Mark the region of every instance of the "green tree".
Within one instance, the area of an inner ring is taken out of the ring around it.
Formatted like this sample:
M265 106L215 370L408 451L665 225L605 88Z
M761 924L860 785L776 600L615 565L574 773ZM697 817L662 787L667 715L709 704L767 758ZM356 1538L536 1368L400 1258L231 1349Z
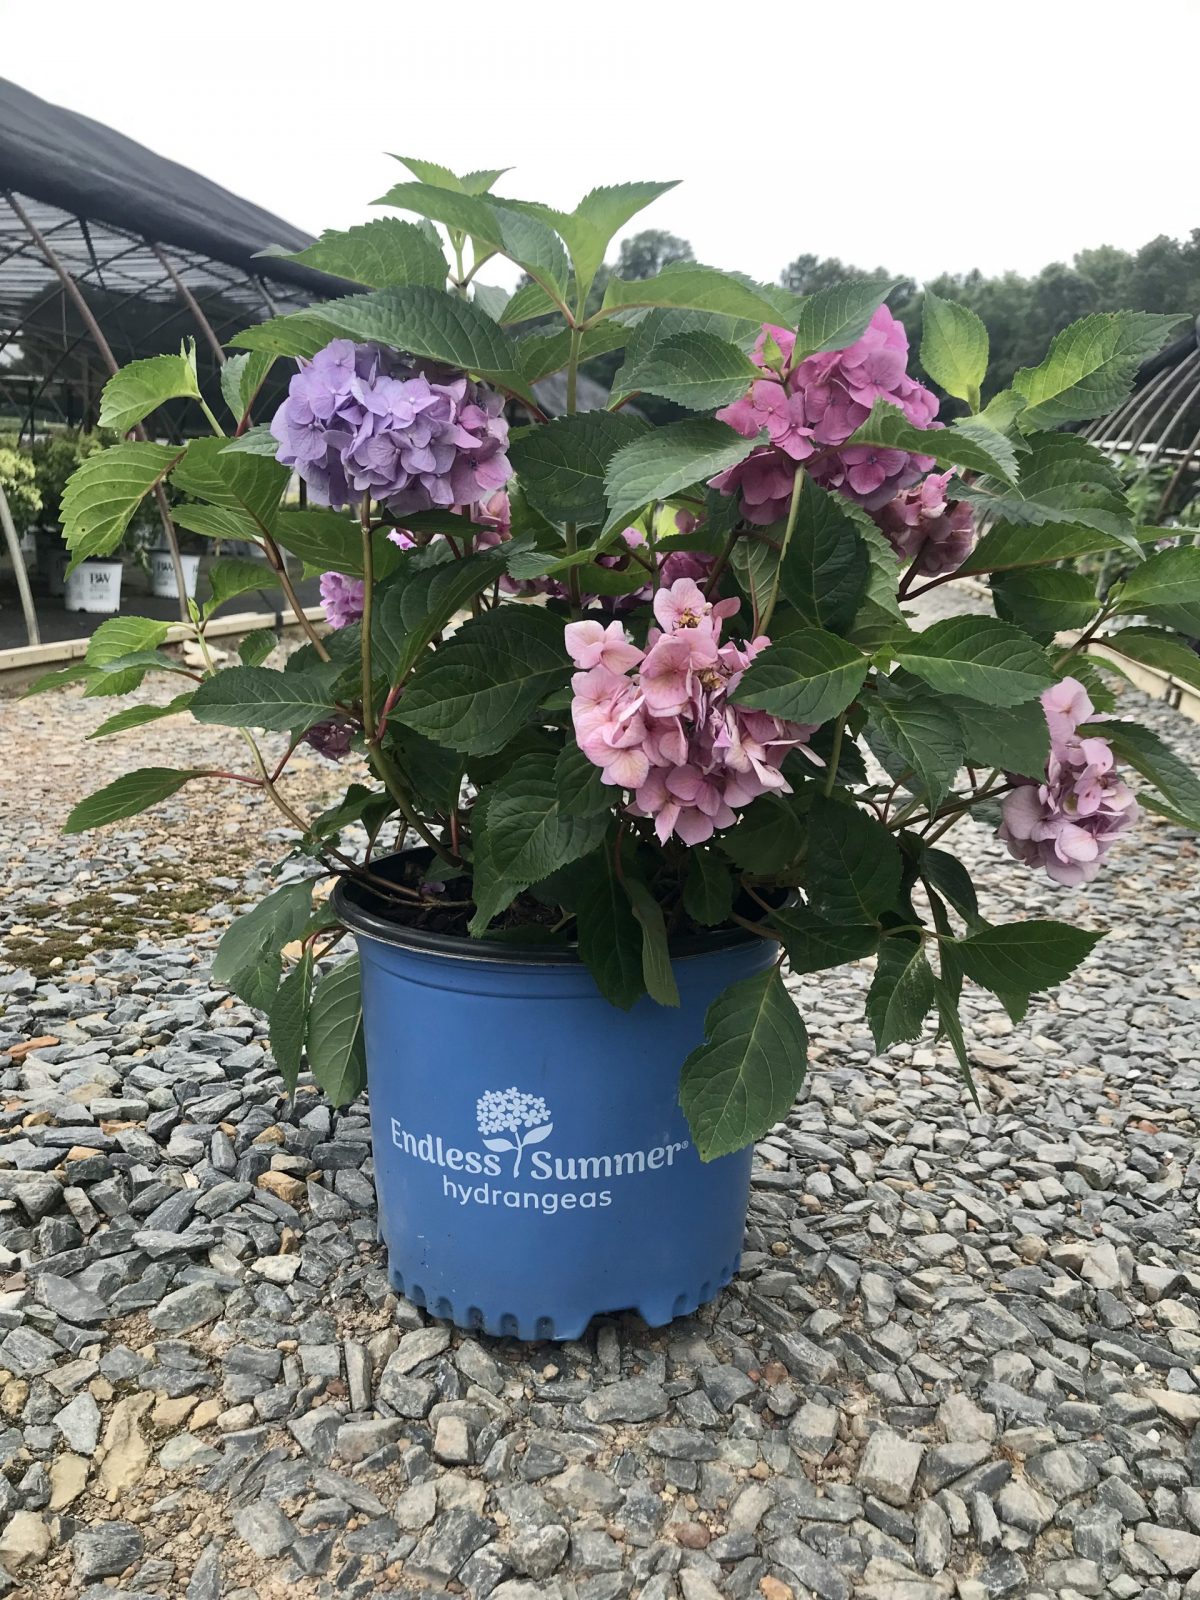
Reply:
M665 267L678 262L689 262L695 259L691 244L683 238L662 230L649 229L640 231L621 243L616 268L616 275L622 278L642 280L654 277Z

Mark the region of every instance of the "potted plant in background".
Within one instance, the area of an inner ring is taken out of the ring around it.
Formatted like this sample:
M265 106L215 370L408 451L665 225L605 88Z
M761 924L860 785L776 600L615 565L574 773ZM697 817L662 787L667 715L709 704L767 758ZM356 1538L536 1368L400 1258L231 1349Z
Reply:
M491 194L496 172L466 175L415 161L381 203L408 212L324 237L299 256L366 291L246 330L225 373L230 420L187 446L126 442L82 464L63 501L73 563L113 549L143 495L165 478L193 499L189 528L256 541L278 571L284 549L321 568L330 633L310 636L280 671L264 669L258 642L136 721L176 712L242 731L245 773L299 832L298 859L312 865L231 925L217 956L217 977L269 1014L273 1051L289 1086L306 1063L337 1105L369 1083L381 1220L395 1283L438 1316L526 1337L577 1335L594 1312L634 1305L656 1324L709 1298L737 1267L754 1139L787 1114L806 1072L806 1029L783 979L873 957L867 1016L879 1050L935 1021L971 1080L957 1000L966 980L993 990L1015 1018L1084 959L1100 935L1051 919L990 927L945 836L965 816L1000 805L996 871L1041 868L1065 887L1088 881L1138 810L1125 775L1145 778L1139 802L1186 826L1200 825L1200 783L1151 732L1121 720L1090 642L1109 617L1136 609L1170 656L1200 608L1200 549L1149 552L1158 530L1138 529L1111 463L1066 426L1112 407L1178 319L1136 313L1087 317L983 406L988 335L971 311L927 293L920 350L926 374L970 413L943 426L934 394L907 373L908 337L887 309L888 280L846 283L805 297L687 262L635 283L613 277L590 312L587 295L613 235L669 184L594 189L571 213ZM286 753L304 742L334 758L357 749L371 772L317 817L288 800ZM68 828L100 827L217 773L144 766L79 803ZM86 672L130 681L179 667L160 650L167 625L129 617L102 630ZM997 615L956 617L915 632L902 604L958 573L990 575ZM114 376L106 397L128 415L195 390L185 359L159 356ZM287 399L269 427L245 427L249 399L278 360L297 363ZM580 363L623 350L607 410L575 411ZM1129 554L1130 573L1104 596L1062 560L1115 548ZM493 254L517 262L530 280L511 298L479 281ZM640 393L663 397L691 415L653 428L629 405ZM545 419L533 386L565 371L568 414ZM246 563L215 563L213 589L236 594ZM308 484L308 510L284 504L293 470ZM286 736L283 758L265 754L254 729ZM510 434L507 399L536 419ZM350 930L360 955L333 955ZM192 611L202 652L207 613Z

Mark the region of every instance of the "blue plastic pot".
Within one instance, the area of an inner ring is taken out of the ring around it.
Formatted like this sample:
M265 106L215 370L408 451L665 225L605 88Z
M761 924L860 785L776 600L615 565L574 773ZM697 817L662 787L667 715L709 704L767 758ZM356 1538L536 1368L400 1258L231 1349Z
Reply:
M380 1231L388 1249L390 1281L409 1299L457 1325L525 1339L578 1338L595 1314L633 1309L657 1327L713 1298L738 1269L750 1183L752 1149L701 1163L678 1103L680 1065L702 1038L706 1007L726 985L764 969L777 952L769 941L738 932L714 934L682 946L673 963L681 1001L677 1010L643 999L626 1013L608 1004L574 953L424 933L389 921L369 889L344 879L335 893L334 908L358 938Z

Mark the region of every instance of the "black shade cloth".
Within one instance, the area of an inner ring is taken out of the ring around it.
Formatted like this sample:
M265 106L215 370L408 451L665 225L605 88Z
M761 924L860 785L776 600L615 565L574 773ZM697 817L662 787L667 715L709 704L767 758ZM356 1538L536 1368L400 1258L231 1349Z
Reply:
M257 253L274 245L296 251L313 242L311 236L181 165L168 160L103 124L47 102L9 81L0 78L0 189L10 189L72 214L107 223L137 235L208 256L244 270L296 284L318 295L335 293L335 280L291 262L253 260Z

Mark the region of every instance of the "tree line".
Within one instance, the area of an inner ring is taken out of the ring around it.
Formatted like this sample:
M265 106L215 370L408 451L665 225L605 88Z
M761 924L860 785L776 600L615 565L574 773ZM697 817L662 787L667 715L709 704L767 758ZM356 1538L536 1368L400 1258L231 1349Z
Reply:
M1198 227L1183 241L1160 235L1133 252L1105 244L1078 252L1070 264L1054 261L1029 278L1013 271L990 277L978 270L942 274L922 284L905 277L889 298L890 309L906 324L916 355L921 321L921 297L924 287L973 308L987 326L991 343L990 392L1008 386L1017 368L1038 363L1052 337L1068 324L1089 313L1129 309L1157 312L1200 312L1200 231ZM688 240L660 230L646 230L622 242L614 273L625 278L650 277L670 262L695 259ZM880 267L867 269L832 258L803 252L780 272L779 283L804 294L848 278L898 275Z

